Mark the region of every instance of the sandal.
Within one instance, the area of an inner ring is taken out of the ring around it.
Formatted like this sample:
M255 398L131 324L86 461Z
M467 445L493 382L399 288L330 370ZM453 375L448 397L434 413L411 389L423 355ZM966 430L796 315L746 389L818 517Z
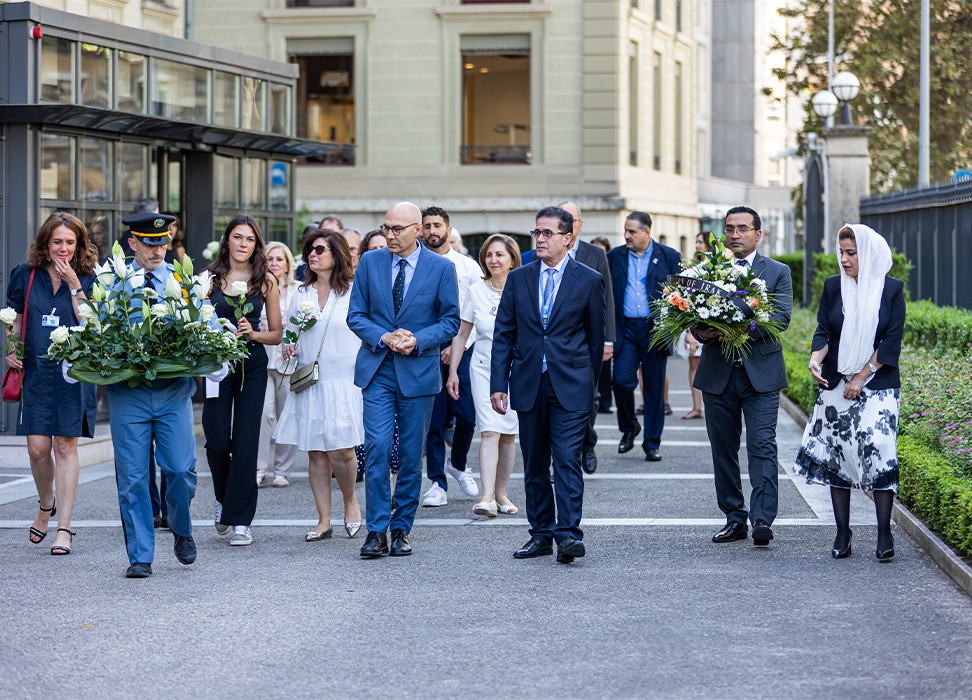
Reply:
M693 409L687 413L682 416L682 420L700 419L704 417L702 411Z
M70 545L55 545L51 547L51 554L56 556L59 555L67 555L71 553L71 549ZM69 533L71 539L71 543L73 543L73 538L76 534L76 532L63 528L57 528L57 532L63 531Z
M46 537L48 533L47 531L42 531L32 526L29 529L29 538L32 543L37 544L43 541ZM49 518L56 516L56 498L50 509L39 508L39 512L46 512L50 514ZM38 503L40 506L40 501L38 498Z

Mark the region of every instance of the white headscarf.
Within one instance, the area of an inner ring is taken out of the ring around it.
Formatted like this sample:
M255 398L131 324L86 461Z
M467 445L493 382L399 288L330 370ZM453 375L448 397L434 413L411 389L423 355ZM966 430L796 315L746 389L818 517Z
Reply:
M838 354L838 371L845 376L855 375L864 367L872 355L885 279L892 266L892 255L889 245L883 237L868 226L861 224L846 224L854 233L857 248L858 274L856 282L841 266L841 291L844 315ZM841 256L838 250L838 263Z

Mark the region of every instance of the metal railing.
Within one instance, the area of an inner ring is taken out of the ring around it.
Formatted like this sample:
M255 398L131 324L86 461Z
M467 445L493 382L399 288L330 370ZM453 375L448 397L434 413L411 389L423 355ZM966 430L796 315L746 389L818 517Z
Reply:
M461 164L530 164L532 160L532 153L530 145L462 145L461 150Z

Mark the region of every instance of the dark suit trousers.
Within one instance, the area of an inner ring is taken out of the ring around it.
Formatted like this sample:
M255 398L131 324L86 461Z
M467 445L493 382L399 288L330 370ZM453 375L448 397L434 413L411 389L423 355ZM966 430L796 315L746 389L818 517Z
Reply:
M426 462L428 478L444 489L448 490L445 468L445 432L448 419L448 409L451 405L456 422L451 452L453 466L461 471L465 471L468 454L475 432L475 407L471 391L469 368L474 345L464 352L457 369L460 386L459 399L455 401L450 398L445 385L448 378L448 366L442 364L443 388L435 398L426 443Z
M618 330L618 341L615 346L614 367L614 383L619 429L623 432L633 432L637 424L634 406L634 391L638 385L638 367L642 369L644 408L644 422L643 447L645 451L659 449L664 423L664 382L668 355L667 350L650 348L652 326L645 319L625 318L622 325Z
M536 402L531 411L518 411L521 451L523 456L527 514L531 527L530 536L545 542L555 539L559 542L569 536L581 541L583 533L579 526L581 518L584 487L581 465L582 448L591 411L567 411L558 400L547 372L542 374ZM555 494L549 481L552 460Z
M747 519L746 506L742 490L738 455L740 446L743 416L747 432L746 442L751 490L749 520L754 523L761 519L772 525L778 511L778 463L776 437L779 403L779 391L759 393L753 388L744 367L733 367L729 382L722 394L703 392L707 431L713 455L714 474L718 505L729 521L745 524Z
M598 398L597 400L598 410L605 412L609 411L612 405L612 360L610 359L602 363L601 370L598 379L597 386Z

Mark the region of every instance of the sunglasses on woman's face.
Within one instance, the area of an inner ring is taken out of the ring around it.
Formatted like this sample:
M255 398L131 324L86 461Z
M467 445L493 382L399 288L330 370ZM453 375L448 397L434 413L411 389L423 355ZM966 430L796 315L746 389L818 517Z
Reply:
M322 245L318 245L310 248L310 252L312 252L319 256L323 255L323 254L329 250L326 246Z

